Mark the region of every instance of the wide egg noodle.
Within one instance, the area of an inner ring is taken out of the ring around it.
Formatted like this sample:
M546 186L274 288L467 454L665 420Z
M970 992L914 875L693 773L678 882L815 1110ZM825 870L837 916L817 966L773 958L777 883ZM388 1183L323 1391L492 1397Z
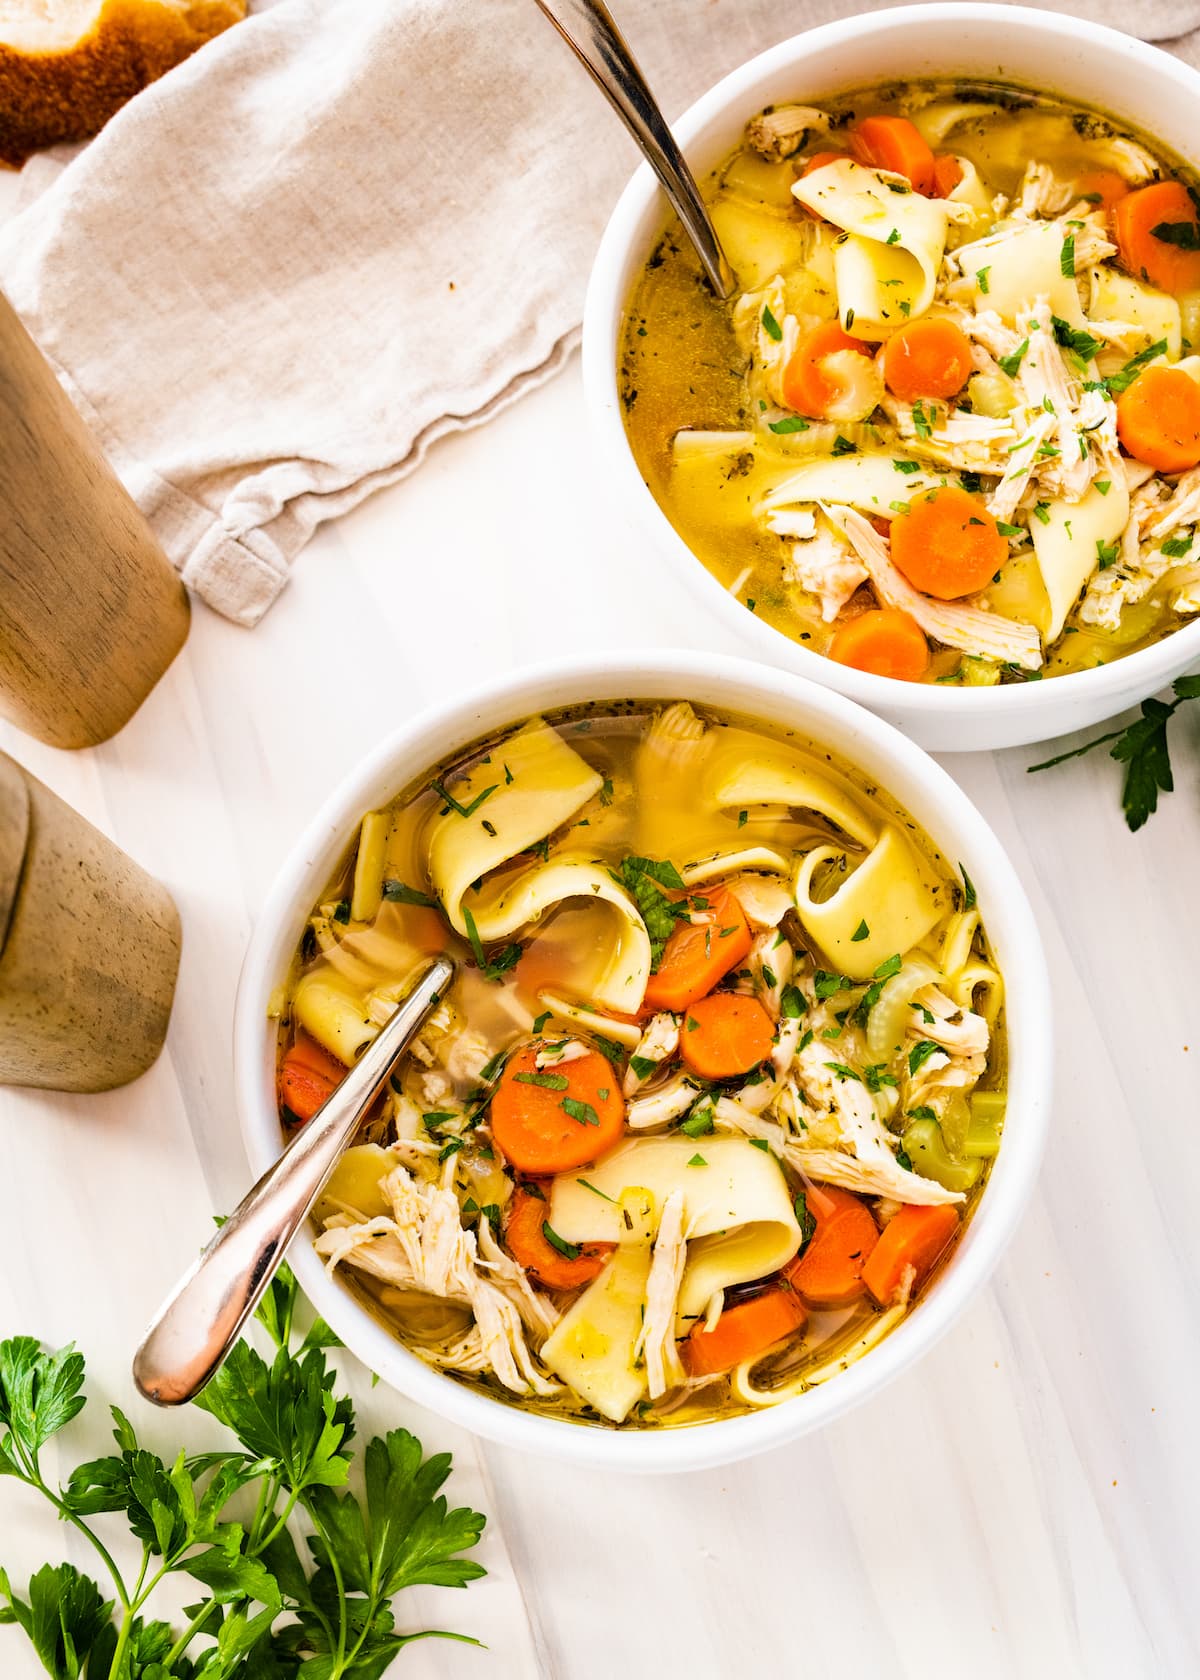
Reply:
M1080 591L1096 568L1101 546L1118 542L1129 517L1129 493L1120 470L1101 480L1111 487L1103 494L1092 484L1080 501L1072 503L1055 497L1043 506L1043 516L1030 523L1035 553L1050 603L1051 615L1045 638L1051 644L1060 636L1066 618L1076 604Z
M753 731L724 725L711 729L711 748L704 766L700 790L702 799L715 808L740 811L763 805L811 811L827 819L861 845L871 845L876 838L877 826L835 774L816 770L806 758L786 744Z
M680 1135L629 1140L581 1175L564 1174L553 1180L548 1221L564 1242L617 1241L621 1232L620 1196L633 1185L649 1190L659 1210L672 1190L681 1190L684 1200L683 1228L690 1246L678 1303L678 1326L682 1334L703 1311L717 1290L770 1275L795 1255L801 1237L786 1182L773 1156L743 1138L706 1136L698 1140Z
M902 184L847 158L813 171L793 184L792 192L799 202L848 235L834 251L839 313L844 329L854 336L877 341L926 311L933 300L946 243L949 214L943 204L906 189Z
M610 1422L620 1423L647 1392L645 1364L637 1358L637 1344L642 1328L652 1253L655 1202L648 1190L632 1186L623 1192L613 1210L616 1251L596 1278L566 1312L540 1350L542 1362Z
M536 717L471 767L463 778L454 780L448 788L458 806L469 809L487 787L493 790L467 818L448 805L430 819L425 835L428 874L447 917L457 932L467 935L462 901L471 884L553 833L602 788L603 778L542 719Z
M906 500L918 492L945 483L946 473L921 466L914 472L901 472L894 455L863 453L815 460L801 466L777 485L763 498L762 507L766 509L803 504L830 504L854 507L869 515L885 513L896 500Z
M1165 339L1167 359L1178 360L1182 345L1182 320L1180 304L1177 299L1107 265L1099 265L1091 271L1089 317L1096 330L1119 344L1123 352L1129 357Z
M820 865L843 862L846 854L831 846L815 848L801 862L796 881L797 910L801 923L834 969L854 980L868 980L889 957L908 951L926 937L944 912L925 878L912 847L896 827L886 827L864 859L841 879L831 896L819 901L813 897L814 876Z
M625 1014L639 1010L650 971L652 945L637 906L606 865L585 859L555 857L484 891L470 907L479 938L486 944L502 940L541 917L547 910L569 899L605 900L617 911L617 931L604 969L590 989L592 1001Z
M1063 234L1054 222L1030 222L1009 225L988 237L961 248L956 254L964 276L976 282L976 307L995 311L1009 325L1023 334L1032 328L1025 316L1038 297L1047 297L1052 313L1078 329L1086 325L1074 277L1062 272Z

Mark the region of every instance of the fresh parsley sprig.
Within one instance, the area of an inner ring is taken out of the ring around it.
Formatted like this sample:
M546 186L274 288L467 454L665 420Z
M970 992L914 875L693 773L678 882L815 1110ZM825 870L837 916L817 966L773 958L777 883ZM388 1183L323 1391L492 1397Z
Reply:
M1109 756L1126 766L1122 795L1122 805L1129 828L1136 833L1157 809L1159 793L1171 793L1174 787L1167 731L1169 721L1183 701L1200 698L1200 674L1177 679L1173 686L1174 700L1167 702L1152 697L1142 703L1140 717L1126 727L1098 737L1080 747L1029 767L1029 773L1039 772L1086 755L1098 747L1111 743Z
M0 1471L40 1493L95 1551L108 1581L104 1589L70 1564L43 1564L20 1595L0 1568L0 1622L21 1627L53 1680L279 1680L377 1680L411 1639L459 1634L397 1632L391 1600L405 1587L418 1584L464 1586L486 1571L461 1555L477 1545L485 1518L468 1508L450 1510L440 1490L450 1471L448 1454L424 1459L419 1441L401 1428L368 1442L363 1455L363 1495L349 1490L355 1417L349 1398L338 1394L323 1351L337 1340L319 1319L292 1352L298 1286L284 1266L256 1314L277 1345L271 1364L240 1342L198 1403L232 1431L238 1445L191 1458L182 1449L171 1464L140 1446L130 1420L113 1407L115 1453L78 1466L63 1487L50 1483L40 1462L45 1445L84 1408L84 1358L71 1346L50 1352L29 1336L0 1342ZM204 1589L181 1628L145 1613L154 1591L168 1575L188 1575ZM142 1551L134 1580L122 1574L95 1518L121 1514ZM248 1522L231 1519L228 1507L244 1489L255 1493ZM303 1521L310 1562L303 1563L291 1530Z

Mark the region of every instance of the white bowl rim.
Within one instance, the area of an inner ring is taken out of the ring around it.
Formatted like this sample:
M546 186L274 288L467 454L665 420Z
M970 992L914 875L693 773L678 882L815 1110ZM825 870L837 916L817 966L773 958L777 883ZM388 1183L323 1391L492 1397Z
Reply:
M938 821L964 831L971 872L992 931L1002 925L1014 953L1002 966L1021 981L1007 1005L1010 1046L1017 1045L1009 1113L1020 1115L1020 1128L1000 1153L984 1195L950 1264L917 1309L862 1361L815 1391L765 1411L677 1429L618 1431L547 1418L473 1390L428 1366L371 1317L324 1268L302 1229L288 1256L306 1295L357 1357L401 1393L479 1435L512 1447L612 1470L655 1473L709 1467L769 1449L845 1414L930 1349L992 1272L1029 1199L1045 1142L1053 1064L1050 985L1035 918L1015 870L988 824L948 773L893 726L838 694L792 674L742 659L678 650L634 650L559 661L521 670L422 712L385 737L332 792L282 865L262 907L244 959L235 1006L233 1045L235 1096L243 1138L255 1175L277 1158L280 1140L274 1100L267 1003L293 949L305 916L326 878L331 846L343 846L404 755L419 756L419 766L399 772L392 785L400 787L463 743L521 720L543 706L570 704L536 697L568 686L585 700L685 697L693 685L755 691L765 721L793 718L790 726L820 742L823 726L850 733L918 785L939 815L929 826L936 842ZM492 718L481 729L471 721L482 711Z
M1004 30L1027 29L1049 39L1082 40L1140 63L1149 73L1177 82L1184 93L1200 98L1200 72L1157 47L1102 24L1025 6L991 4L984 0L948 0L944 3L903 6L876 13L858 13L795 34L740 65L694 102L671 128L684 152L706 126L734 106L762 77L800 65L807 53L855 40L867 23L874 35L905 31L916 25L950 26L957 22L992 22ZM624 258L649 203L661 191L648 163L642 163L626 185L607 224L594 260L585 303L582 343L582 376L593 420L627 492L636 503L651 505L661 524L664 543L701 574L695 582L713 610L733 625L729 593L677 533L638 471L620 416L617 349L606 323L623 315L624 295L617 290ZM977 688L902 682L839 665L831 672L830 661L742 608L736 629L770 664L786 658L789 667L876 710L902 703L906 716L968 720L974 717L1024 719L1044 708L1047 701L1039 680ZM1150 646L1093 669L1048 678L1062 707L1134 687L1146 695L1154 692L1200 656L1199 617Z

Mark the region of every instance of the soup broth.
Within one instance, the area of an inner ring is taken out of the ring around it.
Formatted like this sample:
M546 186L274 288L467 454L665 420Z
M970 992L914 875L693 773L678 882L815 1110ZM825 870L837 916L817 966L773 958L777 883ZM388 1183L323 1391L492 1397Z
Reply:
M659 240L630 296L619 376L628 438L643 477L681 537L744 607L812 650L877 674L962 687L1017 682L1092 668L1154 643L1200 611L1200 568L1193 542L1200 501L1200 272L1196 177L1160 148L1097 114L1016 87L937 82L862 89L816 107L780 107L750 122L744 143L709 176L704 190L739 286L730 304L716 301L677 223Z
M777 1404L837 1375L909 1313L969 1219L1001 1141L1005 1076L1002 989L971 887L887 794L801 738L681 703L584 709L527 722L440 769L364 818L353 852L312 913L286 985L279 1032L281 1121L289 1132L310 1117L386 1019L432 952L455 956L458 973L325 1190L316 1211L316 1248L416 1355L498 1399L609 1428L668 1427Z

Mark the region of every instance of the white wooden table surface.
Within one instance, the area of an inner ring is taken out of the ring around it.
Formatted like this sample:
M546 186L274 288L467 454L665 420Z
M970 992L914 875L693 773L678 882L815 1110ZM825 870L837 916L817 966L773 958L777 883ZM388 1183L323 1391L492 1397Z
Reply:
M1030 779L1037 749L945 760L1008 844L1041 919L1055 986L1061 1056L1052 1135L1038 1194L992 1285L921 1366L834 1429L755 1461L679 1479L624 1479L565 1468L477 1442L354 1372L365 1427L405 1424L456 1459L450 1493L487 1511L486 1580L465 1592L420 1591L400 1609L405 1626L440 1625L479 1636L489 1650L422 1642L395 1665L410 1680L715 1680L757 1672L769 1676L1099 1680L1200 1674L1195 1606L1200 1453L1194 1412L1200 1388L1200 1082L1197 720L1179 718L1175 734L1179 789L1144 833L1130 836L1118 810L1116 768L1103 755ZM595 467L574 366L486 429L440 445L418 475L317 536L267 620L247 634L198 606L186 650L130 726L102 748L68 755L0 727L0 744L171 887L185 922L183 964L166 1053L135 1086L97 1098L0 1090L4 1199L0 1332L79 1342L88 1355L93 1405L65 1436L61 1469L107 1449L105 1405L117 1401L162 1452L211 1435L203 1415L161 1415L134 1398L127 1365L147 1316L247 1181L232 1105L229 1022L238 967L260 903L280 860L327 791L384 731L432 698L548 654L621 645L714 645L616 517ZM23 1490L0 1483L0 1560L19 1583L45 1558L89 1560ZM41 1672L14 1630L0 1628L0 1676L28 1680ZM14 199L11 176L0 183L0 216Z

